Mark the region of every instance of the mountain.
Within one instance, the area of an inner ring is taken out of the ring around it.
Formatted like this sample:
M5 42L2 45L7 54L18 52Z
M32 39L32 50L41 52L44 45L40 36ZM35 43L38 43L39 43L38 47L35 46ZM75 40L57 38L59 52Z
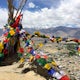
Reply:
M62 26L59 26L54 28L52 27L53 28L42 29L38 29L38 30L34 28L24 28L25 30L31 34L32 34L36 31L39 31L44 34L50 34L58 37L59 36L64 37L68 37L79 38L80 40L80 28L74 28ZM3 32L2 29L0 29L0 37Z
M39 30L44 33L48 33L53 35L56 36L67 37L80 38L80 28L74 28L62 26L57 27L53 28L43 29Z
M35 31L40 31L41 33L54 35L55 36L67 37L78 38L80 39L80 28L74 28L62 26L58 26L60 27L54 27L56 28L51 27L53 28L41 29L37 30L37 29L30 28L26 28L26 29L29 33L33 33Z

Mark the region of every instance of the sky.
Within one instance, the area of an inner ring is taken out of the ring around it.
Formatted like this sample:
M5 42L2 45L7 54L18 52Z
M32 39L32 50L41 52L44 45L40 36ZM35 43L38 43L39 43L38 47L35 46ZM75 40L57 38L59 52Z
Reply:
M75 27L80 27L80 0L28 0L22 12L23 14L23 19L22 21L23 27L34 28L43 28L56 27L60 26ZM7 0L0 0L0 28L1 28L7 23L8 13L7 4ZM18 6L17 4L21 1L19 0L15 0L14 4L17 8Z

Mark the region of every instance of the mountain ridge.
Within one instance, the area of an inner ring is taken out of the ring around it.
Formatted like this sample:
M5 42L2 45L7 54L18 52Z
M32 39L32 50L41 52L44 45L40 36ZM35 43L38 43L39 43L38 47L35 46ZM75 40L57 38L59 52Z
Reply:
M59 27L54 27L43 29L29 28L24 28L25 30L31 34L32 34L36 31L39 31L44 34L48 34L56 36L67 37L79 38L80 40L80 28L75 28L62 26L57 26ZM2 29L0 29L0 36L3 32Z
M53 27L45 29L37 29L39 30L32 28L26 28L27 31L29 31L29 33L33 33L35 31L40 31L41 33L54 35L55 36L68 37L79 38L80 40L80 28L75 28L62 26L58 26L58 27L53 28L55 27Z

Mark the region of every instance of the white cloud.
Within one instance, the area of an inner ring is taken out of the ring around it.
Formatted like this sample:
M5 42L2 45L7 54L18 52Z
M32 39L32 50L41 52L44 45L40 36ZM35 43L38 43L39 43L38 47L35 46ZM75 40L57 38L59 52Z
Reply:
M59 16L61 15L61 17L63 17L64 18L64 23L68 23L68 24L77 24L78 25L78 22L79 22L79 15L80 15L80 10L79 10L79 7L80 7L79 3L80 4L80 0L76 0L75 2L74 0L64 0L64 2L62 2L61 6L57 9L57 13L60 13ZM62 16L63 15L63 16Z
M73 25L73 24L78 26L76 27L80 27L80 18L79 20L80 16L80 9L79 11L80 7L80 0L75 0L77 1L71 0L63 0L65 1L62 0L61 4L57 9L51 8L52 9L44 8L40 10L42 11L37 11L33 13L33 12L28 11L24 11L24 17L23 22L24 26L31 27L36 27L40 28L43 27L41 28L49 27L53 27L63 25L63 26L68 24L72 25Z
M23 14L24 12L23 19L23 26L26 27L31 27L35 28L34 27L38 28L42 28L40 27L45 28L59 26L63 25L63 26L68 24L69 26L69 24L74 25L78 25L76 26L80 27L80 0L75 0L77 1L73 0L63 0L65 1L62 0L61 4L58 8L54 9L56 8L47 9L49 8L44 8L39 11L31 12L27 10L24 11ZM1 10L3 9L0 9L0 14L1 12L0 19L0 26L5 24L7 19L7 10L5 9Z
M34 3L31 2L28 4L29 8L35 8L36 7Z
M7 23L8 13L7 9L3 8L0 8L0 28L1 28Z

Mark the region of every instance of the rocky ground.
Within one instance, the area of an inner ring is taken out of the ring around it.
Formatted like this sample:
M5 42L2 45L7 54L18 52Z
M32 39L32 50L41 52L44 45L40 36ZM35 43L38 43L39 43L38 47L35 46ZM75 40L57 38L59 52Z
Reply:
M80 56L76 55L78 54L71 56L69 56L69 53L67 52L69 52L65 47L63 44L63 43L58 44L54 43L50 44L52 43L48 44L46 44L43 49L45 52L50 52L53 56L53 58L57 63L59 65L62 67L62 71L63 70L70 76L71 80L80 80Z
M72 80L80 80L80 56L77 55L69 56L68 51L65 47L63 43L58 44L56 43L49 42L45 44L44 44L45 45L37 50L38 51L43 51L46 55L46 53L50 53L55 61L56 61L57 64L61 66L62 70L63 70L68 74L71 79ZM19 63L14 63L14 64L10 66L6 66L0 67L0 80L47 80L41 76L40 75L33 72L34 71L29 71L29 72L25 74L21 74L21 71L27 67L28 67L30 66L26 63L28 62L26 62L23 68L19 68L17 67L21 64ZM41 39L38 40L34 39L36 40L32 39L37 43L35 44L42 42L42 43L45 41Z

